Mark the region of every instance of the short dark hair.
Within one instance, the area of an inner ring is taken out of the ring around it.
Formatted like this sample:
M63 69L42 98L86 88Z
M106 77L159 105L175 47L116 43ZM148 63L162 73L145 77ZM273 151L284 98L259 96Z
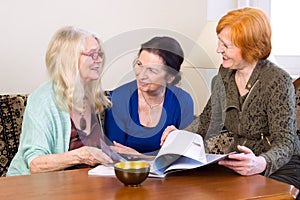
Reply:
M155 54L160 56L163 60L164 64L168 66L166 70L168 74L170 74L174 76L175 77L171 85L176 85L181 79L180 69L184 59L184 54L182 49L178 41L173 38L165 36L161 36L163 37L155 37L145 43L142 44L140 49L138 55L144 50Z

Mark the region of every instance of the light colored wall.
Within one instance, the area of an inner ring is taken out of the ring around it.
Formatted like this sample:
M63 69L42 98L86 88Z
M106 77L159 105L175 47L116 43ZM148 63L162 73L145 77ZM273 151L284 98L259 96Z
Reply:
M58 28L68 25L73 25L92 30L98 32L102 37L107 59L102 80L104 89L112 89L123 83L133 79L132 68L132 61L135 57L140 44L157 35L168 35L177 38L185 50L185 61L182 68L183 78L180 86L190 92L195 102L195 114L199 113L203 108L210 94L210 80L216 73L221 57L215 53L216 39L214 28L218 19L229 10L239 7L255 5L261 7L270 16L270 0L179 0L69 0L11 0L9 1L0 1L0 22L1 26L0 43L0 94L15 93L30 93L43 82L48 79L44 62L45 52L50 38ZM293 66L289 72L295 75L299 75L299 57L275 56L281 66Z
M203 50L201 45L196 43L207 21L207 0L153 0L149 1L143 0L44 0L30 0L24 1L18 0L0 1L0 20L1 24L0 51L0 94L13 93L30 93L43 82L48 79L44 61L45 52L50 38L58 28L67 25L73 25L99 32L102 38L107 58L103 78L103 85L105 89L111 89L133 78L131 69L132 61L136 54L140 44L157 35L167 35L172 36L179 40L187 57L195 51L196 56L209 69L198 69L192 67L199 65L197 60L191 57L186 59L183 68L183 77L181 86L191 93L195 102L195 113L199 113L206 102L210 91L210 79L216 72L214 62L206 53L211 51ZM226 5L216 2L215 7ZM226 0L226 2L236 2L236 0Z

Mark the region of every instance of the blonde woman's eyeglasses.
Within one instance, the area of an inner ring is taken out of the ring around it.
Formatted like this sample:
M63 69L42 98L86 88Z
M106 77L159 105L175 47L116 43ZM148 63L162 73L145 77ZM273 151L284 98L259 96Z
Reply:
M87 56L91 57L94 61L97 61L100 57L102 59L104 55L105 54L101 51L97 51L99 52L90 52L88 53L82 52L81 55Z

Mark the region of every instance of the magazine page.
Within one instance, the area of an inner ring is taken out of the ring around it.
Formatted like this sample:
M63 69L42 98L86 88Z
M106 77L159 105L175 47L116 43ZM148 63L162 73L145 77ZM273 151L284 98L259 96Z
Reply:
M150 163L151 167L149 177L164 177L168 173L180 170L184 170L191 169L203 166L212 163L214 163L224 158L228 155L220 154L205 154L204 144L201 136L197 134L190 132L182 130L175 130L169 134L166 140L155 158L143 155L139 156L133 155L135 156L121 155L126 160L145 160ZM110 176L114 176L114 170L113 166L107 166L99 165L93 169L89 170L88 174L91 175Z
M113 166L109 166L99 165L94 168L88 171L88 175L103 176L115 176L114 168Z
M224 159L228 157L228 154L206 154L207 164L214 163L220 160Z
M206 154L206 162L204 163L199 161L193 160L189 159L191 158L182 157L180 158L167 168L164 172L164 174L180 170L192 169L204 166L210 164L215 163L222 159L223 159L228 155L222 154Z
M197 167L207 163L204 146L202 137L200 135L190 132L182 130L175 130L169 134L164 144L161 148L158 154L154 160L151 166L151 172L161 175L172 166L172 169L188 169Z
M164 177L169 173L178 171L182 170L193 169L195 168L204 166L218 161L225 158L228 155L214 154L206 154L206 158L207 162L205 163L191 159L186 157L182 157L177 160L171 165L163 171L161 172L150 172L149 177L163 178ZM88 171L88 175L103 176L115 176L114 167L112 166L108 166L100 165ZM153 161L149 163L153 163Z
M99 165L94 168L88 171L88 175L93 176L115 176L114 168L113 166L109 166ZM158 178L162 178L166 175L160 175L153 173L150 172L149 175L149 177Z

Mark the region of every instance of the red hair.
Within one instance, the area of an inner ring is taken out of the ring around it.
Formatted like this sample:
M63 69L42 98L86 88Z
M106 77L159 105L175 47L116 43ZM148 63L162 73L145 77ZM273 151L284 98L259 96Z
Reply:
M268 19L264 12L256 8L243 8L235 10L229 12L219 20L216 31L218 35L225 27L230 29L231 36L231 40L235 46L241 49L241 52L243 59L250 63L263 59L266 59L270 54L272 48L271 41L271 27Z

